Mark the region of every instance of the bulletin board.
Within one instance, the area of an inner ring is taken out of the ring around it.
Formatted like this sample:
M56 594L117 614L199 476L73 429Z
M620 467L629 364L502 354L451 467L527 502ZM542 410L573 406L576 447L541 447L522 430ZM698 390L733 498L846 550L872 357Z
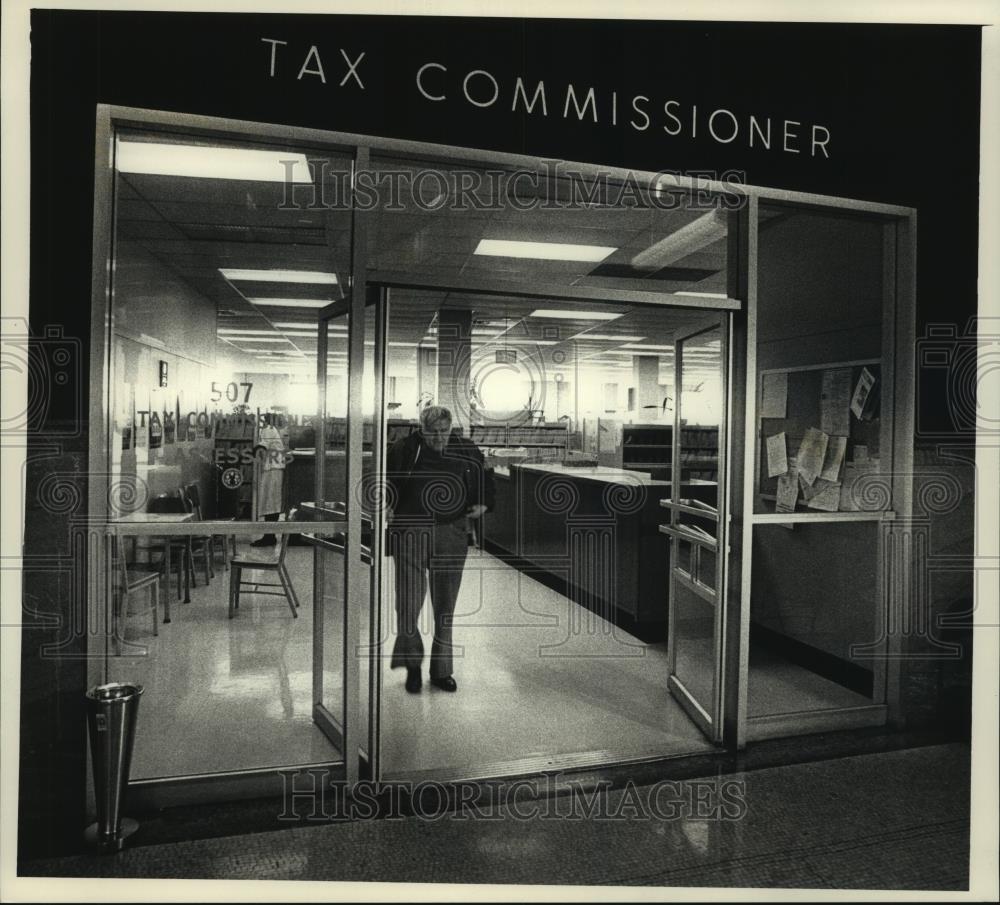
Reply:
M881 473L881 434L882 369L878 360L822 364L808 369L778 369L761 372L758 379L757 491L755 497L755 513L877 510L890 508L886 493L863 492L872 475ZM782 433L786 469L781 475L771 474L782 466ZM861 418L851 408L852 402L860 404ZM784 417L779 416L784 395Z

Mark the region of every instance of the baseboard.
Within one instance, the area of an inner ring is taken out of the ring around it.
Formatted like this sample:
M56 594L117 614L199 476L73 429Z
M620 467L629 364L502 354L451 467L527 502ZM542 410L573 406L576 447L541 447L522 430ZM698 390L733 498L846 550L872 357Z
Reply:
M779 654L789 661L861 695L872 699L874 674L868 669L776 631L751 622L750 633L750 644L757 643Z
M529 576L544 586L570 599L589 610L605 618L607 614L604 602L567 581L551 573L527 560L513 554L487 539L482 546L484 550L506 564ZM615 607L613 621L615 625L644 643L665 643L667 636L667 621L639 621L621 607Z

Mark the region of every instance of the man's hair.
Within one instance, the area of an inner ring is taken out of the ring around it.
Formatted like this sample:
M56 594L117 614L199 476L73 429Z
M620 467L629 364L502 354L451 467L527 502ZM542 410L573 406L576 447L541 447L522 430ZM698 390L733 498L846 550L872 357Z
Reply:
M419 420L422 429L427 430L440 421L447 421L450 425L452 422L451 412L447 407L433 405L424 408L420 413Z

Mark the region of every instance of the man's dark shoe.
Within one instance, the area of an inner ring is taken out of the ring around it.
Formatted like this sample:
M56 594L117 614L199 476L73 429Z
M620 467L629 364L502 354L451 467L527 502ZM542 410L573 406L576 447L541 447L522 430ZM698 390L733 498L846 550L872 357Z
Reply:
M268 535L250 543L250 547L265 547L274 546L276 542L276 537L273 535Z
M448 676L444 677L438 678L431 677L431 684L444 691L451 692L457 691L457 684L455 680L452 676Z
M422 685L421 673L419 668L407 668L407 678L405 684L405 688L407 692L414 693L420 692Z

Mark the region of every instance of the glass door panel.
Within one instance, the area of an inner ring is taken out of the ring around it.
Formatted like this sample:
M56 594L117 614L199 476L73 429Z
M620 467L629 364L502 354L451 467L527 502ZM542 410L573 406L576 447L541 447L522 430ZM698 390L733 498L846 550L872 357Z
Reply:
M368 293L360 318L349 300L332 307L320 316L321 358L321 409L317 434L317 498L311 508L316 520L324 523L316 532L317 613L315 641L315 717L323 729L343 749L346 727L351 724L350 737L364 758L370 750L368 642L372 634L374 583L372 547L379 540L378 476L381 472L382 401L380 355L384 354L378 339L382 319L377 292ZM357 555L350 555L352 529L358 531Z
M319 321L319 410L317 418L315 457L315 501L303 508L317 520L332 523L318 528L313 541L316 548L314 563L315 580L314 623L314 720L341 750L344 718L344 624L346 585L343 556L344 525L346 521L347 485L347 407L349 376L348 345L350 315L345 301Z
M670 690L711 741L720 742L722 730L723 659L722 642L725 620L725 569L727 564L725 459L728 362L727 322L723 320L696 333L675 338L675 407L670 523L661 529L671 537L669 634Z
M143 128L116 124L110 149L114 165L108 284L110 362L105 436L108 452L108 530L116 536L105 582L112 592L107 659L94 661L94 681L127 677L144 685L142 725L136 741L131 780L141 782L336 761L340 756L314 721L312 598L319 595L312 548L302 542L303 503L314 501L317 311L340 299L351 275L351 200L330 189L347 183L354 157L335 147L228 129ZM158 614L147 600L156 588ZM129 573L145 581L130 589ZM247 725L254 726L253 744L247 744ZM106 606L96 594L91 607Z

